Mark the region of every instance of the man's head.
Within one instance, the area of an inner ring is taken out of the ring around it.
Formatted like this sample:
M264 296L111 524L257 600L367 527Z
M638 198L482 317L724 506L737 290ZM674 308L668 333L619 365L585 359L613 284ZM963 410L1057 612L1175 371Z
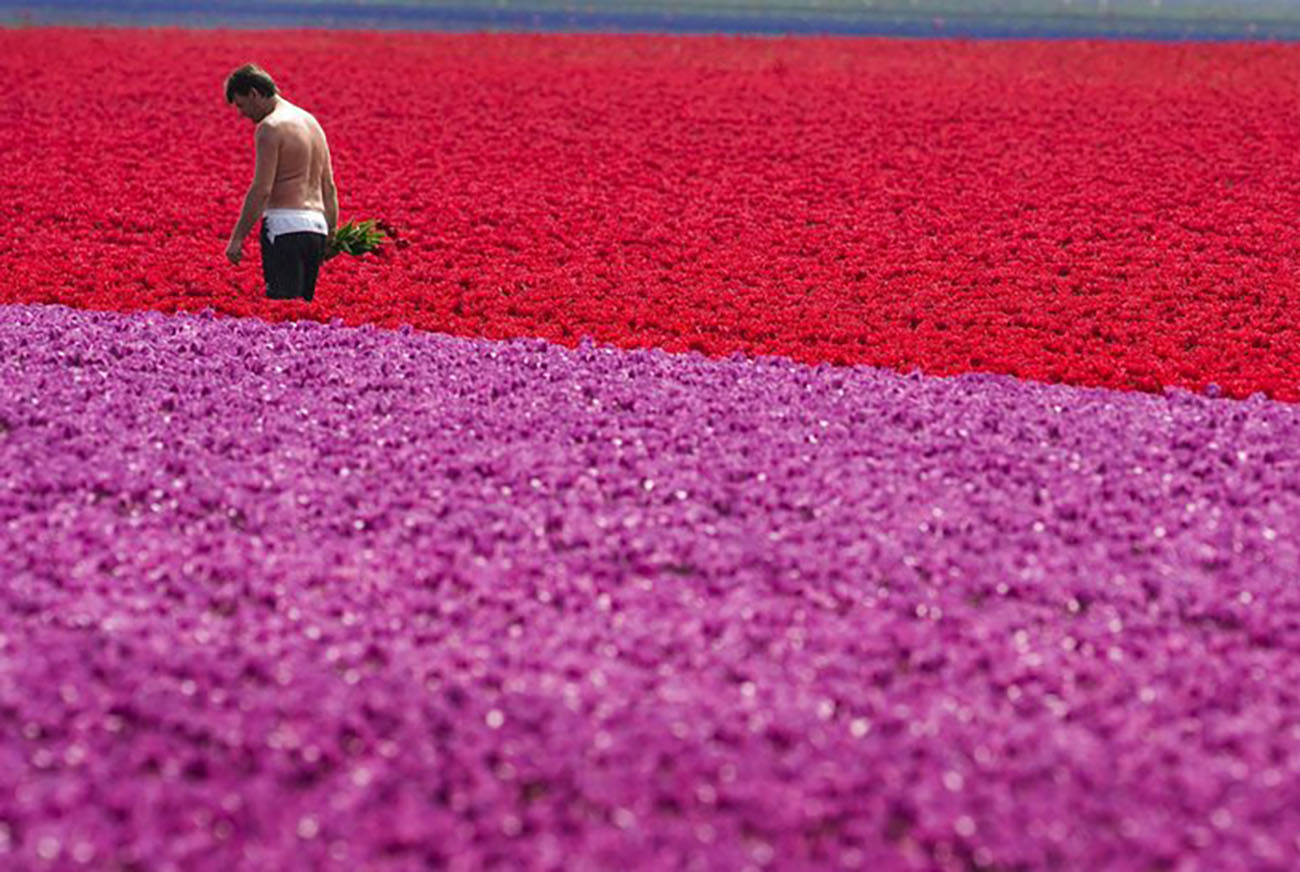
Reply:
M227 101L238 109L240 113L254 122L258 122L272 111L278 94L278 90L272 78L265 70L254 64L246 64L232 72L227 78L225 84L225 93Z

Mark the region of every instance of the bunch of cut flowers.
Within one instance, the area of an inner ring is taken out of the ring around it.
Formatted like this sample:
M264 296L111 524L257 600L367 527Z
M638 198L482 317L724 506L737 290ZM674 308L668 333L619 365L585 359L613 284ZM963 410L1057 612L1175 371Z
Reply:
M370 253L377 253L382 245L391 238L396 238L396 232L388 225L376 218L362 221L349 221L337 227L334 233L329 240L325 257L326 261L339 254L346 254L354 256L360 256Z

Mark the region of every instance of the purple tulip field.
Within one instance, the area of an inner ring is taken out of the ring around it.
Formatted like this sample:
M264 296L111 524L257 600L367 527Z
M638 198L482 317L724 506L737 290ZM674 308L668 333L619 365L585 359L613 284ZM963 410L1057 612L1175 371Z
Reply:
M318 324L7 305L0 324L0 856L6 868L175 869L1288 869L1300 860L1300 408L1257 397L1242 402L1181 391L1141 394L975 375L941 378L858 367L805 366L777 358L725 358Z

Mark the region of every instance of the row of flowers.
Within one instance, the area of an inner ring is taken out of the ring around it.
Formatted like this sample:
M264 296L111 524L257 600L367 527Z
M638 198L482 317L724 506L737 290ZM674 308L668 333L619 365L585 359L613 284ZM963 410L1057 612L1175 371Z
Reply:
M407 867L411 866L817 868L1294 868L1300 861L1297 622L1300 618L1300 408L1268 402L1225 403L1183 392L1154 396L1034 384L981 374L945 379L754 360L465 339L415 332L11 305L0 309L0 801L0 851L19 867Z
M1297 322L1297 180L1294 46L978 43L694 38L12 30L0 33L2 153L0 217L14 232L0 236L0 301L57 302L98 309L214 310L273 319L309 317L491 337L532 336L574 345L583 335L622 346L785 355L806 362L866 363L942 374L984 370L1035 379L1151 391L1168 385L1300 400L1300 331ZM317 113L332 141L345 217L387 218L401 236L380 258L330 262L312 307L263 300L255 257L234 270L220 256L252 169L251 126L223 102L221 76L242 60L258 60L279 77L287 96ZM170 71L165 88L138 75L138 57L149 57Z

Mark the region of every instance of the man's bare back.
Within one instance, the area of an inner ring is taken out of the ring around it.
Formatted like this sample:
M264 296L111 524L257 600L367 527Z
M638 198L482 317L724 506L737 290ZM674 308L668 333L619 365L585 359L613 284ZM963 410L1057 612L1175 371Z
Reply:
M323 130L311 114L281 98L274 110L258 124L258 130L267 129L273 134L273 141L278 149L275 174L266 208L307 209L325 212L324 179L330 163L327 144Z

